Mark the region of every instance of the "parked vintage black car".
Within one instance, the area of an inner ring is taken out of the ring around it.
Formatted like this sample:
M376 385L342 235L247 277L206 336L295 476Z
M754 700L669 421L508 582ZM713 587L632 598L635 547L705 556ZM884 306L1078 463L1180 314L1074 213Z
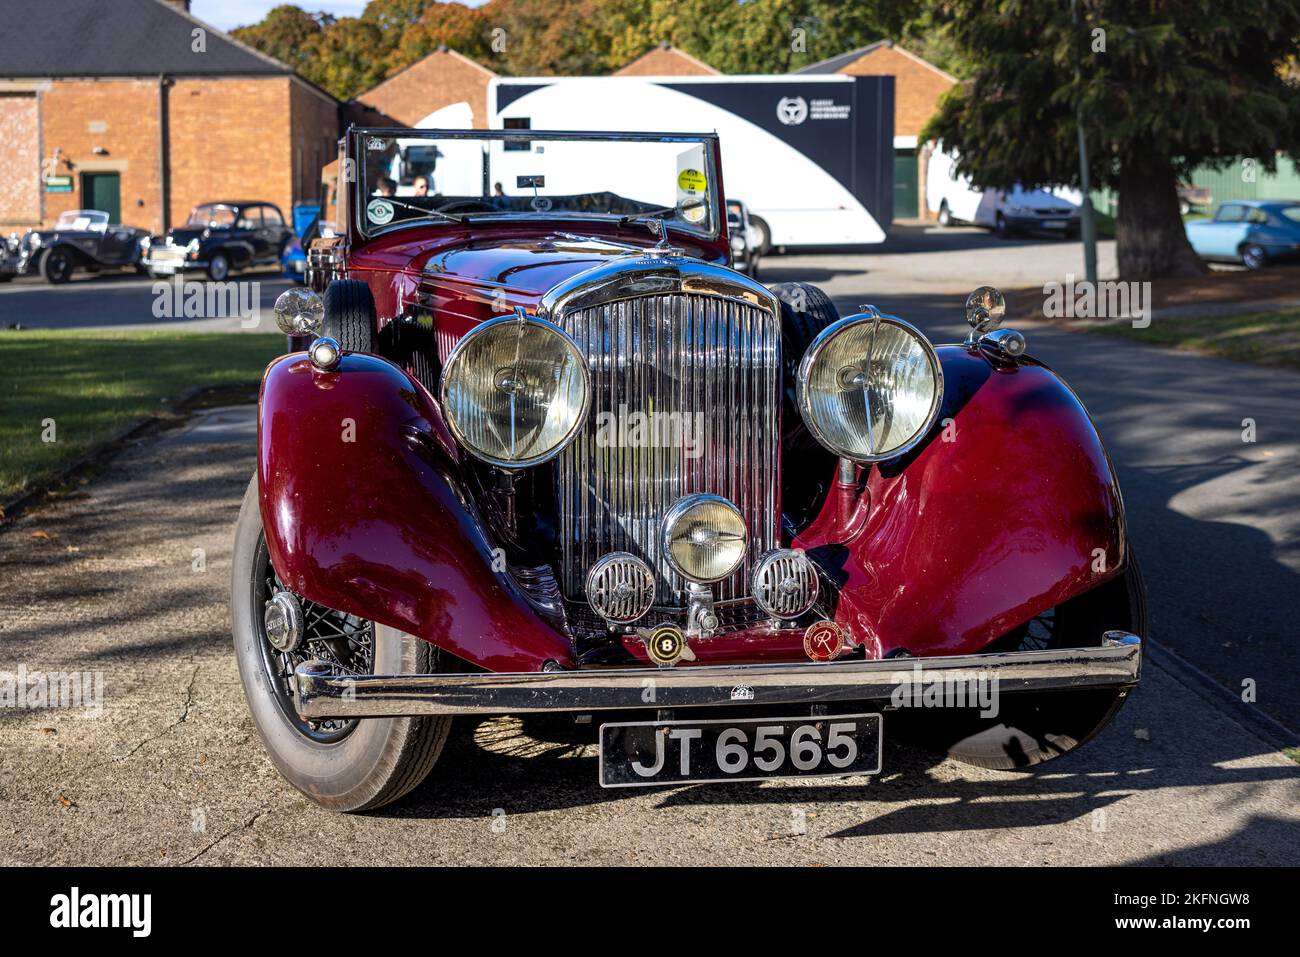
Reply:
M0 282L10 281L18 272L22 239L17 233L10 233L0 244Z
M93 272L117 268L138 268L142 253L142 244L149 236L147 231L124 225L110 225L108 213L94 210L75 210L62 213L53 229L29 231L15 243L8 242L0 259L0 278L7 279L15 275L38 273L50 283L62 283L70 280L77 268Z
M279 267L281 254L294 233L275 204L258 201L222 201L203 204L194 208L185 224L168 232L165 237L152 237L146 247L144 263L151 276L157 277L203 268L213 281L222 281L234 270L264 265Z

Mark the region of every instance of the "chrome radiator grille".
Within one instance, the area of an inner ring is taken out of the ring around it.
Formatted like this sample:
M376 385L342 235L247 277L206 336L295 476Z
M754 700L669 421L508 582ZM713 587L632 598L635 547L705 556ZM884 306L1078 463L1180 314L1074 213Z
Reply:
M628 551L644 558L656 574L656 606L681 606L687 583L662 560L659 539L662 517L674 502L686 494L708 492L726 497L740 508L749 528L749 551L739 570L714 588L715 598L722 601L748 597L748 575L758 557L777 541L779 325L773 312L747 302L714 295L675 293L624 299L569 311L558 318L586 355L592 379L592 404L585 429L557 460L563 590L570 597L581 598L587 572L599 557L613 551Z

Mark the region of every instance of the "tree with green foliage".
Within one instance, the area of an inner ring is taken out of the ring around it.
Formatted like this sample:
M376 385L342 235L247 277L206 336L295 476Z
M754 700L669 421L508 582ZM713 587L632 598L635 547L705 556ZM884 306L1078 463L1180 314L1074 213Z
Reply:
M253 25L238 28L230 32L232 37L292 67L303 76L312 79L313 65L319 54L318 45L325 30L336 21L331 15L323 13L311 14L291 4L282 4L269 11L262 21Z
M1129 280L1195 274L1204 268L1186 240L1176 189L1195 167L1208 163L1221 168L1254 157L1265 168L1274 169L1277 151L1294 149L1300 125L1300 92L1286 67L1300 40L1300 0L1273 0L1266 7L1255 0L1078 0L1078 25L1073 20L1070 0L945 0L940 7L969 78L948 94L923 136L936 138L959 154L959 169L983 188L1057 184L1080 185L1076 113L1081 110L1093 186L1114 188L1118 202L1116 233L1120 275Z
M665 40L725 73L772 73L793 70L888 36L901 36L918 15L922 0L489 0L479 8L438 0L370 0L359 18L311 14L291 5L276 6L261 23L233 30L233 36L294 67L299 73L343 99L349 99L444 44L504 75L599 75L616 70Z

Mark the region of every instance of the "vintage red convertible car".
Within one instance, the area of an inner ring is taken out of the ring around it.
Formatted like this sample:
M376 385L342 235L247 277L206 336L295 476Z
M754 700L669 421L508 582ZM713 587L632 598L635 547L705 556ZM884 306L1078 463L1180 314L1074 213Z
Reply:
M260 400L258 467L241 509L235 544L232 614L238 661L251 712L273 761L290 782L328 809L371 809L406 794L434 767L454 717L550 712L611 718L599 726L599 780L603 786L877 773L884 735L990 768L1023 768L1069 751L1107 724L1138 680L1146 613L1114 471L1087 411L1061 378L1025 353L1025 337L999 326L1005 305L988 286L967 300L967 341L934 347L914 326L869 306L842 318L822 291L798 282L767 288L732 269L717 137L710 135L352 129L342 142L338 234L312 243L308 288L285 292L275 310L292 347L266 369Z

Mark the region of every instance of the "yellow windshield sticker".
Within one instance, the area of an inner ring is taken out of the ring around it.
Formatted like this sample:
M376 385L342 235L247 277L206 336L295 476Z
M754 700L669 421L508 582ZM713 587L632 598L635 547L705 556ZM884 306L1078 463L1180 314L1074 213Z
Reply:
M707 182L704 172L691 168L687 168L680 171L678 175L678 188L684 192L691 193L700 193L706 190Z

